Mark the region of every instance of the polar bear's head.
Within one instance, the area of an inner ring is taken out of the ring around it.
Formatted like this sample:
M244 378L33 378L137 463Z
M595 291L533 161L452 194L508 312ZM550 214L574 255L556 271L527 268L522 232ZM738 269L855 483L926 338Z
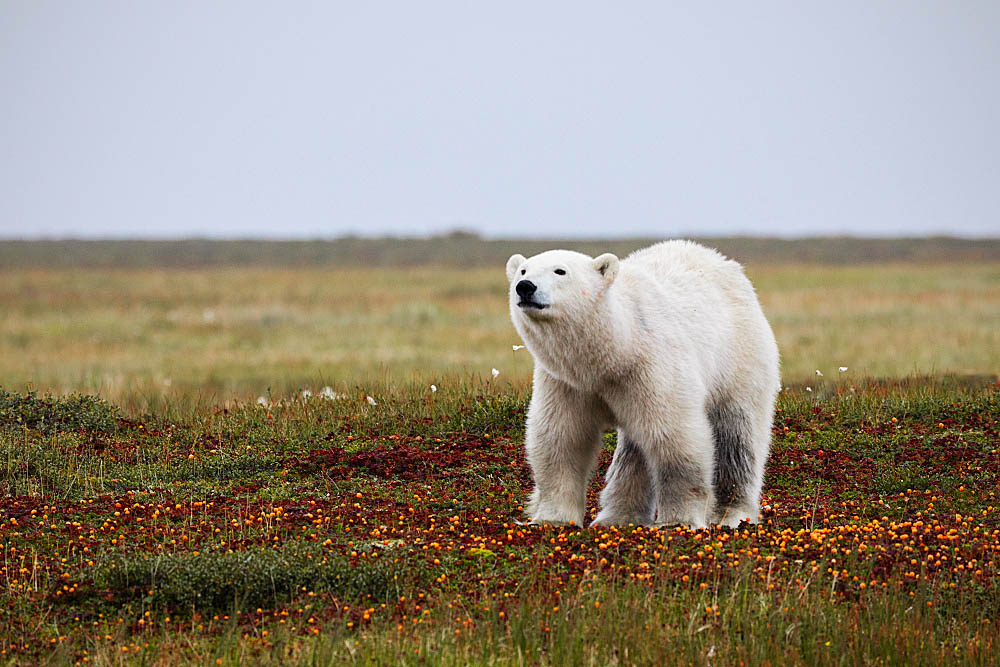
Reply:
M533 320L545 320L567 315L575 315L587 310L587 305L596 302L615 279L619 266L619 259L610 252L593 258L578 252L563 250L552 250L527 258L517 253L510 257L506 266L506 272L510 285L510 303L512 316L516 319L520 316Z

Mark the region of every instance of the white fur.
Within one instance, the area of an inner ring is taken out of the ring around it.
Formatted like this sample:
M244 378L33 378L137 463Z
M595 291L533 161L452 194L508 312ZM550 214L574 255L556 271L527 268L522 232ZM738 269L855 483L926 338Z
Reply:
M774 401L779 385L777 345L752 288L738 263L693 242L669 241L635 252L623 261L608 253L595 259L573 251L552 250L527 259L515 254L507 263L512 321L535 360L533 393L527 419L526 454L536 482L526 511L535 523L584 523L586 488L596 466L603 430L617 425L620 434L595 523L706 526L709 522L732 526L758 519L760 490L770 443ZM537 286L530 300L543 308L521 306L516 286L525 279Z

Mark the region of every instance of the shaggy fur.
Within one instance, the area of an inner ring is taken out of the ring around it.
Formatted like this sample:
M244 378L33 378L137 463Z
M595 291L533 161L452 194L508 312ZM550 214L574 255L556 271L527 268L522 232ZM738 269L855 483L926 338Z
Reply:
M757 521L764 466L769 451L775 394L779 388L778 353L774 337L740 264L693 242L667 241L636 252L621 261L611 253L595 258L571 251L552 250L527 259L516 254L507 261L512 321L535 360L533 393L527 420L526 453L536 483L526 511L535 523L584 523L586 488L596 466L603 430L617 426L618 441L595 523L705 526L712 523L735 527L743 520Z

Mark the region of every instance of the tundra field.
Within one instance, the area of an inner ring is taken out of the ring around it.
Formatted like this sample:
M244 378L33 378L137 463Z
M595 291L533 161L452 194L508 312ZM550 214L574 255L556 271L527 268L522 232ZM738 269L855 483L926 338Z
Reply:
M743 257L781 347L783 380L759 524L735 530L543 527L518 524L531 478L521 450L532 363L508 321L503 257L493 266L330 266L309 262L177 261L114 269L101 266L122 247L98 244L61 261L31 245L0 271L0 663L113 664L518 664L845 665L999 664L1000 642L1000 263L993 256L913 253L905 261L801 263L801 254L755 263ZM615 443L609 433L587 506L590 520Z

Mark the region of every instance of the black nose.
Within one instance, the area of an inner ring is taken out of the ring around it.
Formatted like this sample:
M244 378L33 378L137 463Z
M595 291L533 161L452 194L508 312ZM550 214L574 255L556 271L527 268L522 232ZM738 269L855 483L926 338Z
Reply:
M536 292L537 286L529 280L522 280L517 283L515 289L516 293L523 299L530 299L532 295Z

